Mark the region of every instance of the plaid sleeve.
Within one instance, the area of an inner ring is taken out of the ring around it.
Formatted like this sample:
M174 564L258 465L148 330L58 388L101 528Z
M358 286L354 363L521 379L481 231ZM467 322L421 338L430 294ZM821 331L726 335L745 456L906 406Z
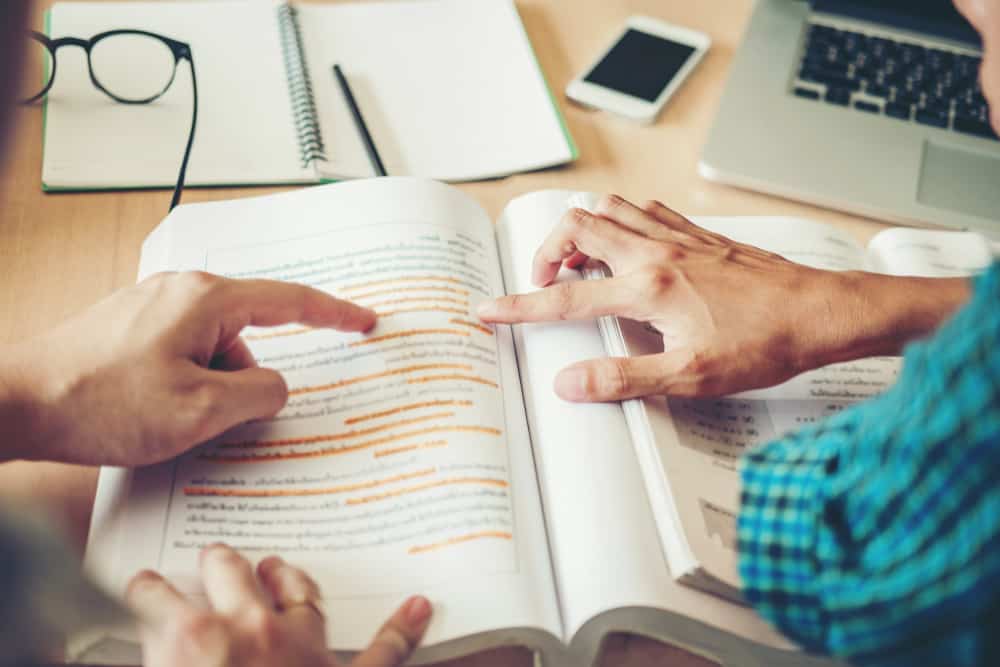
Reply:
M819 425L749 452L742 464L742 505L738 525L741 575L746 599L774 624L809 651L832 654L861 665L1000 665L1000 540L1000 265L995 265L977 281L973 300L931 339L908 347L900 380L883 396L845 411Z

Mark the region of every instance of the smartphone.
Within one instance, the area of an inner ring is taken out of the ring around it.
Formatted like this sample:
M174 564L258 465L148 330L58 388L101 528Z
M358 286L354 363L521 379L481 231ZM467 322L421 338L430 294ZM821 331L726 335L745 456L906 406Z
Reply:
M636 15L629 18L607 47L584 72L567 86L566 95L571 99L584 105L609 111L643 123L652 123L662 108L700 61L710 46L710 39L704 33L670 24L648 17Z

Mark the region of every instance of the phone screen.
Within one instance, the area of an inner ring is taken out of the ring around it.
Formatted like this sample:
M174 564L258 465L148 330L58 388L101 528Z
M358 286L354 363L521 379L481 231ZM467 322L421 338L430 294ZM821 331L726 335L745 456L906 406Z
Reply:
M695 51L692 46L671 41L661 37L629 28L601 61L584 77L584 81L652 102L656 101L660 94Z

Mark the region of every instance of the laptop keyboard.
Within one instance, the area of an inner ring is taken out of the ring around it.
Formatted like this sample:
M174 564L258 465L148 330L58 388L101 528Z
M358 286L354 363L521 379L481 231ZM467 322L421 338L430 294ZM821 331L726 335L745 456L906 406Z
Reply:
M800 69L793 91L796 96L897 119L992 139L1000 140L990 125L988 108L978 81L979 57L816 24L812 24L808 33Z

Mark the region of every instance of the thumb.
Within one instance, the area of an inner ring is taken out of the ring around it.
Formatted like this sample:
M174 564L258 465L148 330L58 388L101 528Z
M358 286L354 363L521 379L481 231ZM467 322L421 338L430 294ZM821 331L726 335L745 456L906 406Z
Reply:
M697 381L686 368L691 358L690 351L672 351L658 354L627 358L613 358L593 360L576 363L562 370L555 378L555 393L565 400L576 402L607 402L652 395L672 394L693 395L698 393Z
M236 371L203 371L211 376L208 383L214 388L213 404L210 413L202 423L203 433L199 434L198 443L210 439L235 426L248 421L272 417L280 411L287 402L288 394L287 386L280 373L271 369L254 367Z
M357 656L350 667L397 667L406 662L420 641L426 630L432 614L432 608L430 602L422 596L415 596L408 599L382 627L378 632L367 649Z

